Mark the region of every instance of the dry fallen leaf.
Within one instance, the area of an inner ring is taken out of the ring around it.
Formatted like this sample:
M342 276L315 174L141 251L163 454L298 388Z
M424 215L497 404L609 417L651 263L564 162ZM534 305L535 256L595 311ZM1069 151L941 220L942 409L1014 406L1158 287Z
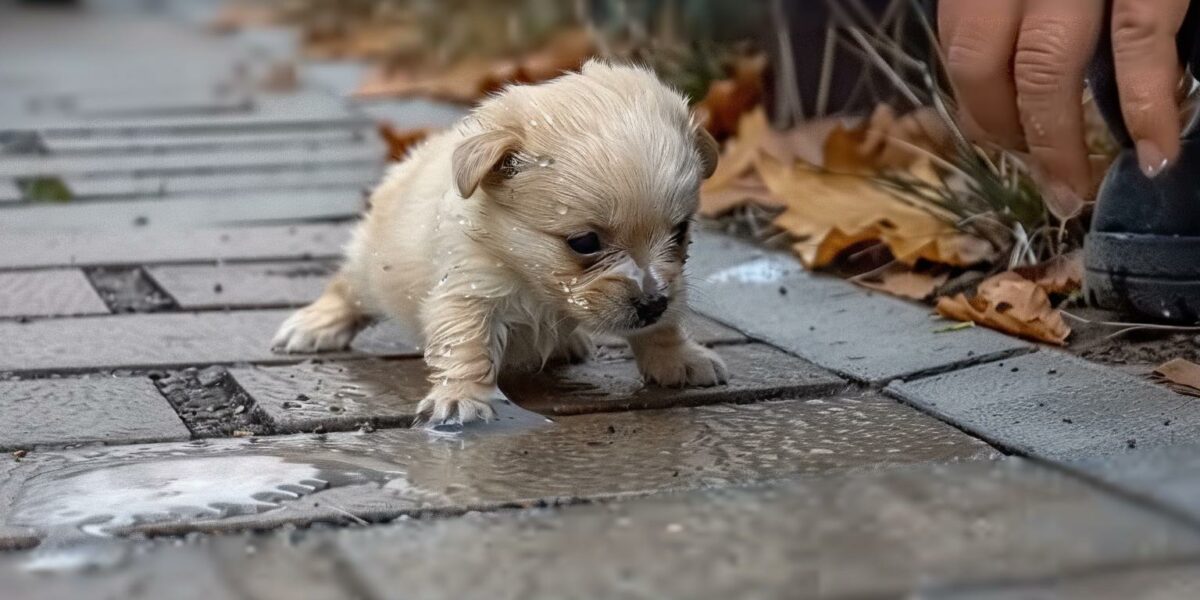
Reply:
M777 225L793 234L798 240L793 247L804 264L811 269L826 266L848 248L865 241L878 241L885 244L899 263L911 266L921 259L936 263L957 266L969 266L988 259L994 251L988 242L960 232L948 220L911 205L879 187L866 177L825 172L798 164L789 167L762 156L756 163L758 170L771 193L787 201L787 209L775 220Z
M1023 277L1035 283L1049 294L1055 294L1068 295L1082 288L1083 270L1082 253L1077 250L1067 254L1057 256L1036 265L1015 268L1014 271Z
M743 177L717 190L701 189L700 207L699 212L704 217L714 217L722 215L738 207L750 204L767 207L785 207L784 201L771 194L759 178L753 177Z
M875 277L869 278L857 279L856 282L865 287L901 297L921 301L930 297L936 289L945 283L949 278L949 273L934 274L912 271L899 265L895 265Z
M398 130L390 122L380 122L377 129L380 136L386 143L388 150L388 161L398 161L403 159L412 147L427 138L430 133L428 129L418 129Z
M424 96L461 103L471 103L509 83L536 83L579 68L594 52L590 35L582 30L566 30L551 38L543 48L518 59L473 57L465 58L447 67L401 68L395 66L380 68L372 72L353 94L358 97L385 97Z
M222 6L208 24L208 28L213 32L222 34L233 33L248 28L266 26L275 24L279 19L279 11L275 6L240 3L230 3Z
M705 96L695 107L697 122L706 128L718 140L737 134L741 116L750 111L760 102L763 90L762 76L767 64L765 55L744 56L734 61L731 69L730 78L712 82Z
M1200 393L1200 365L1181 358L1176 358L1155 368L1153 373L1165 379L1173 385L1184 389L1177 389L1176 391L1193 395Z
M1063 346L1071 331L1064 321L1061 312L1053 308L1045 291L1035 283L1011 272L1005 272L990 278L981 283L974 297L968 298L961 293L952 298L946 297L940 298L937 305L937 312L944 317L960 321L972 321L985 326L1022 337Z

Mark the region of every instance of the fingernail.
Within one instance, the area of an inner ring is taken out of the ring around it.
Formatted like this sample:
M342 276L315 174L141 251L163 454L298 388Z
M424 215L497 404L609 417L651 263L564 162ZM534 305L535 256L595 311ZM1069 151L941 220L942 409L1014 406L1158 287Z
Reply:
M1168 166L1169 162L1165 155L1156 144L1149 140L1139 140L1136 145L1137 154L1141 170L1149 178L1154 178L1158 175Z
M1085 204L1082 198L1069 186L1060 182L1052 182L1047 188L1048 194L1043 198L1051 213L1060 220L1066 221L1080 214Z

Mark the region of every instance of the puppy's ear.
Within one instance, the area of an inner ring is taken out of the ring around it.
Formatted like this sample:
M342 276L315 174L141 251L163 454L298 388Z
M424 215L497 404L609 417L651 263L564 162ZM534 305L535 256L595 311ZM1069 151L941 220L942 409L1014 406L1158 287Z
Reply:
M719 144L707 130L702 126L696 128L695 137L697 149L700 155L703 171L703 178L706 179L712 175L716 170L719 158L720 150Z
M509 159L519 148L519 139L513 132L505 130L494 130L479 134L462 141L452 154L452 166L455 183L459 193L464 198L471 196L487 176L493 172L500 173Z

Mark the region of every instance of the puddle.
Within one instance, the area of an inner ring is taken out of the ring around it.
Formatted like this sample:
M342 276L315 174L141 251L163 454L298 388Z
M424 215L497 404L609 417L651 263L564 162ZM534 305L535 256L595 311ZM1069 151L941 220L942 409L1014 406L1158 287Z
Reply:
M794 261L780 257L767 256L718 271L708 277L707 281L711 283L726 283L769 284L777 282L788 276L798 272L798 266Z

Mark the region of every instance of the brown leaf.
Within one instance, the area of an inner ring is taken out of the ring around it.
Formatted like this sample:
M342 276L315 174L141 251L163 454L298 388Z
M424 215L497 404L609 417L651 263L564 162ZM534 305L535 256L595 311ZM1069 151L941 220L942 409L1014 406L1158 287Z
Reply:
M267 26L275 24L279 19L279 12L276 7L238 3L230 3L222 6L208 24L208 28L215 33L225 34L239 31L246 28Z
M1200 365L1181 358L1175 358L1155 368L1153 373L1164 378L1171 383L1189 389L1192 393L1200 392Z
M940 298L937 305L937 312L944 317L961 321L970 321L1011 334L1057 345L1064 345L1071 331L1064 321L1061 312L1053 308L1045 291L1033 282L1011 272L1006 272L992 277L981 283L975 297L968 298L963 294Z
M752 110L761 101L763 89L762 76L767 64L766 56L762 55L744 56L734 61L730 78L712 82L705 97L696 105L697 121L709 131L716 139L720 140L737 133L742 115Z
M701 188L699 215L707 217L716 217L727 213L736 208L749 204L754 204L767 207L785 207L784 201L773 195L769 191L757 177L744 177L716 190Z
M897 296L920 301L926 299L933 294L935 290L946 282L949 278L949 273L933 274L912 271L898 265L886 270L876 278L856 280L859 284L865 287Z
M1076 250L1067 254L1056 256L1039 264L1031 266L1017 267L1013 271L1036 284L1050 294L1068 295L1082 288L1083 264L1081 251Z
M403 159L411 148L428 137L431 132L427 129L419 129L397 130L390 122L380 122L377 129L380 136L386 143L388 150L388 161L398 161Z
M787 209L775 220L777 225L793 234L799 240L793 247L804 264L810 268L826 266L847 248L863 242L876 240L885 244L900 264L912 265L922 258L940 264L969 267L992 256L993 250L986 241L961 233L949 221L909 204L874 184L869 178L821 171L799 164L789 167L763 156L756 163L757 169L772 194L786 201Z
M536 83L578 68L593 54L591 36L582 30L569 30L556 35L541 49L518 59L500 58L467 57L447 67L403 68L380 68L372 72L353 94L358 97L390 97L423 96L461 103L471 103L509 83Z

